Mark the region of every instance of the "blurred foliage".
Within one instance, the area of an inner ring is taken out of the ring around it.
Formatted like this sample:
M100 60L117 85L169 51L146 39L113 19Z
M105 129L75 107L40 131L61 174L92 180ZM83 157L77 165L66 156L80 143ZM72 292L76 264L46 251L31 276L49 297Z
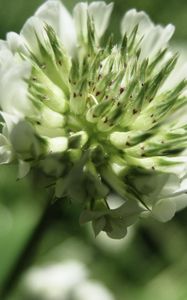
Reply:
M69 207L64 207L63 202L61 207L56 213L53 224L42 238L32 265L43 264L69 258L76 258L86 263L91 273L91 277L102 281L113 293L116 300L187 300L187 257L186 253L187 245L187 211L185 210L177 214L173 221L166 224L161 224L148 219L141 222L130 232L129 237L125 241L111 243L102 237L95 239L87 228L80 228L78 224L78 211ZM43 185L39 188L34 187L36 183L27 178L19 182L16 181L16 169L12 167L0 167L0 286L2 286L6 278L11 271L21 250L27 242L29 236L39 220L43 206L43 197L41 190L45 190ZM174 1L150 0L116 0L110 28L119 38L119 23L121 18L126 10L134 7L140 10L145 10L155 22L163 24L172 23L176 26L175 40L184 42L187 37L186 17L187 11L187 0ZM8 31L19 31L27 18L33 14L35 10L43 1L39 0L28 1L24 0L0 0L0 37L4 38ZM12 291L12 300L27 300L21 296L21 286L16 291ZM77 1L69 0L63 0L70 10Z
M145 10L150 16L155 23L159 23L163 24L172 23L176 26L175 40L182 40L187 39L186 14L187 8L187 4L186 0L172 0L168 1L158 0L113 0L115 1L106 0L107 3L114 2L115 5L112 17L110 29L115 33L115 35L119 36L119 26L120 20L123 15L125 11L131 8L135 8L139 10ZM45 1L41 0L34 0L30 1L22 0L0 0L0 37L4 39L6 32L10 31L14 31L19 32L23 25L26 19L32 15L39 5L40 5ZM63 3L71 10L76 3L80 1L76 0L63 0ZM86 2L92 2L90 0Z
M0 287L3 285L4 281L13 267L17 258L19 257L19 254L23 246L26 242L35 225L36 225L40 217L43 207L42 198L40 193L36 193L30 180L26 179L18 182L16 178L17 169L13 167L1 166L0 171Z

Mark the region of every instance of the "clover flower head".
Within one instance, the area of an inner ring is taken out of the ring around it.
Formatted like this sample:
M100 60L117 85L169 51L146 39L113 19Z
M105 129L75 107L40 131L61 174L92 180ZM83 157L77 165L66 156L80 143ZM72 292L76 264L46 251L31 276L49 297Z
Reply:
M186 204L186 189L185 184L187 161L186 151L187 141L187 126L185 111L187 99L186 81L187 65L179 67L177 54L170 49L168 43L175 29L171 24L165 27L154 25L146 14L132 9L125 14L121 23L121 41L116 45L111 36L103 43L103 37L108 25L113 6L104 2L80 3L76 5L71 16L60 1L50 0L43 4L25 24L19 35L12 32L8 33L6 41L0 41L0 102L1 112L0 163L17 162L19 167L18 176L20 178L26 175L31 168L38 167L55 182L54 189L57 198L67 198L74 202L79 202L82 209L80 219L82 223L91 221L96 235L101 231L105 231L111 238L122 238L127 233L127 228L146 212L163 222L171 219L177 210ZM110 194L118 195L118 201L111 200Z

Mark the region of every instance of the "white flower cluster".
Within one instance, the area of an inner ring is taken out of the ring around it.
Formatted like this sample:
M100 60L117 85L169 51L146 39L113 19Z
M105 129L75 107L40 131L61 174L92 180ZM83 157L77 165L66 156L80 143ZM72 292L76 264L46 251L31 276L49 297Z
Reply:
M147 212L161 221L166 221L172 218L176 211L187 204L186 190L187 158L187 122L185 113L187 100L187 65L178 66L177 61L178 55L169 49L168 43L175 29L171 24L165 27L154 25L146 14L132 9L125 14L121 23L121 42L115 45L111 37L103 46L102 38L107 28L113 5L104 2L80 3L76 5L72 17L59 0L50 0L45 2L27 22L19 34L9 32L5 41L0 40L0 105L1 111L0 164L17 163L19 167L18 177L22 178L34 167L40 168L51 180L54 185L54 191L57 198L67 198L74 202L79 202L82 207L81 222L91 221L96 235L101 231L105 231L112 238L122 238L126 233L127 227L135 222L139 216ZM116 193L124 200L118 208L112 209L107 200L110 193Z
M25 287L27 294L35 298L43 300L87 300L87 299L94 300L94 299L101 300L114 300L114 298L108 289L102 284L97 281L95 281L88 279L88 272L84 264L78 261L69 260L65 262L56 264L49 265L41 267L33 268L26 274L25 281Z

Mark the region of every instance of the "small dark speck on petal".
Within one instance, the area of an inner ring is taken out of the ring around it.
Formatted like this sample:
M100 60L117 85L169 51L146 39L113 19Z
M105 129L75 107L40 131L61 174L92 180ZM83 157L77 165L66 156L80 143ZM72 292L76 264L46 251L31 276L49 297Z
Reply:
M133 109L133 114L137 114L135 113L139 112L135 109Z
M122 87L120 89L120 94L122 94L123 93L125 89Z

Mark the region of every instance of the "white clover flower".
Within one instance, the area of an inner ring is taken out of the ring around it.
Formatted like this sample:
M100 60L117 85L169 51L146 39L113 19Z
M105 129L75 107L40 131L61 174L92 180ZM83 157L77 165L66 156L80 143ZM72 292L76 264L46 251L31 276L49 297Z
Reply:
M26 275L24 283L27 290L37 297L39 296L41 299L45 299L56 300L62 299L64 300L69 298L69 294L71 293L73 289L77 289L78 286L87 279L88 273L85 266L81 262L77 261L70 260L65 262L48 265L42 267L38 267L32 268Z
M172 52L168 44L175 28L171 25L164 27L154 25L144 12L138 12L134 9L127 12L121 23L122 38L119 44L114 44L111 37L105 44L101 40L107 28L113 5L104 2L80 3L76 5L72 17L60 1L51 0L44 3L26 23L20 34L8 33L6 41L0 41L0 104L1 110L0 163L18 162L19 168L19 178L25 176L31 168L39 167L53 180L57 199L67 197L73 202L80 202L83 212L79 220L83 223L91 220L96 236L100 231L104 231L112 238L122 238L126 233L127 227L135 222L139 216L148 212L161 221L167 221L174 215L177 209L185 206L187 202L185 180L187 172L187 128L186 115L181 116L187 101L186 77L187 73L187 65L176 65L178 54ZM114 209L110 207L106 197L112 192L120 196L124 202Z
M81 283L74 292L73 300L86 300L88 299L93 300L97 299L98 300L114 300L114 298L113 296L104 285L98 282L90 281L92 280L88 280L86 281Z
M89 273L85 265L78 261L74 260L71 260L60 263L53 264L40 267L31 268L27 273L24 279L24 284L26 293L30 294L34 297L41 299L48 300L66 300L70 299L75 300L93 299L102 300L112 300L114 299L112 295L104 285L96 281L89 279Z

